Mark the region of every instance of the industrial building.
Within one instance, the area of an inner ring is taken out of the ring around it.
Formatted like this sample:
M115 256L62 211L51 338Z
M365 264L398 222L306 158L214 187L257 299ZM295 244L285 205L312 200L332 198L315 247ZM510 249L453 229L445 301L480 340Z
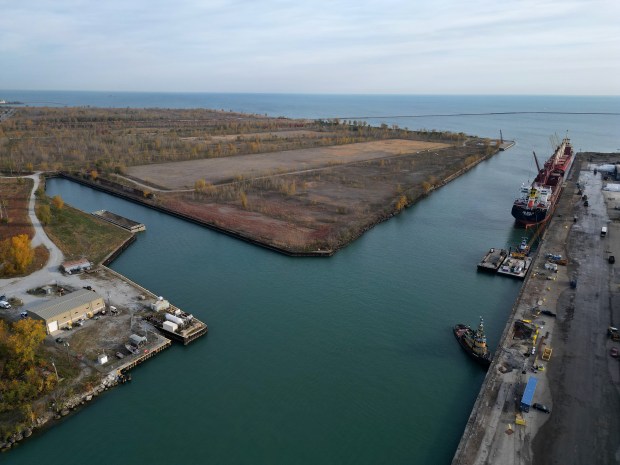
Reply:
M63 296L34 305L28 310L29 314L32 318L40 319L45 322L47 332L51 333L61 328L71 326L78 320L86 319L91 317L105 308L105 303L103 297L93 291L85 289L80 290L67 294Z
M87 260L83 258L78 260L70 261L65 262L61 264L61 270L67 274L78 273L82 271L89 270L93 264Z

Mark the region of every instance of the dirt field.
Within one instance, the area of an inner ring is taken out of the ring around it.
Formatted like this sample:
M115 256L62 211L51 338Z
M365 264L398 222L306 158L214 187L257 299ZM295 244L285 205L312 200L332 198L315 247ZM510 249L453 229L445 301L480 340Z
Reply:
M192 189L196 180L203 179L212 184L217 184L241 178L245 179L282 173L288 173L325 167L331 165L371 160L404 154L409 154L425 150L436 150L448 147L448 144L396 139L317 148L237 156L222 158L197 160L160 164L135 166L128 168L127 173L133 177L170 189Z
M478 148L438 146L431 150L421 150L425 145L408 141L383 142L328 148L338 155L329 161L356 159L357 161L298 171L290 174L261 177L208 188L203 192L158 193L158 201L164 206L259 242L292 252L333 251L359 236L365 230L415 201L453 174L483 158ZM395 147L417 147L419 151L404 155L390 155L398 152ZM163 177L167 165L157 166ZM379 158L377 147L382 147L384 156ZM363 158L362 154L378 157L374 159Z

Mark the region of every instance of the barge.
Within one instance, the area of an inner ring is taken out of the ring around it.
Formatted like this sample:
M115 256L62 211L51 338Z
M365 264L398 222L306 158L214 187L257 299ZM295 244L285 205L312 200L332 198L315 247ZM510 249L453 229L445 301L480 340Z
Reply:
M504 249L491 248L488 252L477 265L477 269L480 271L489 272L493 273L497 272L507 256L508 256L508 251Z
M113 213L106 210L97 210L91 214L106 221L116 225L132 233L134 233L147 230L146 229L145 225Z

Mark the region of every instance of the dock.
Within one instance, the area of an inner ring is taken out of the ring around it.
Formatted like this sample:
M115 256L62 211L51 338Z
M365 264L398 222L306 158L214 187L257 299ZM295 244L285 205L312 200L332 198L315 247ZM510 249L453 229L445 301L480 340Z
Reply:
M603 179L594 173L588 162L591 153L578 155L558 204L557 211L542 234L538 248L533 254L532 268L509 314L496 354L479 393L452 461L452 465L466 465L544 463L612 463L616 460L617 414L620 403L617 390L620 380L616 352L619 347L609 331L609 326L616 327L620 319L619 294L616 264L606 261L609 254L620 254L620 214L614 208L620 201L620 194L602 191ZM532 401L546 406L550 412L519 408L531 376L539 380ZM617 154L594 154L602 163L615 162ZM585 190L593 208L588 209L575 197ZM600 236L601 224L611 228L605 237ZM550 260L561 266L549 267Z
M177 332L174 332L167 330L162 326L155 326L159 331L167 337L169 337L173 340L183 343L183 345L187 345L191 342L200 337L208 333L208 326L204 323L198 320L194 319L193 324Z
M504 151L514 146L515 145L515 141L502 141L499 146L499 149L500 151Z
M143 287L121 274L109 268L102 266L107 272L115 276L142 293L141 299L144 299L144 307L147 313L142 315L142 319L150 324L162 334L168 340L173 340L182 343L186 345L204 335L208 333L208 328L207 324L188 313L171 304L166 300Z
M488 252L477 265L478 270L493 273L497 272L507 256L508 256L508 251L504 249L492 248Z
M128 360L116 368L117 373L122 374L126 373L138 365L153 357L162 351L170 347L171 345L171 340L163 337L153 346L147 347L138 355L131 355L127 356Z
M92 213L92 215L96 216L106 221L116 225L130 232L134 233L147 230L146 229L145 225L132 220L113 213L106 210L99 210Z

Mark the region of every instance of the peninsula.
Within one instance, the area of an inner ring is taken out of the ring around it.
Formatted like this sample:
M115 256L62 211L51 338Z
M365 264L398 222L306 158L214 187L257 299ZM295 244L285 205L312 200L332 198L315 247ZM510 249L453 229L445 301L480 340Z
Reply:
M72 179L204 225L249 242L291 255L304 256L329 256L355 239L376 224L387 219L500 150L500 141L435 130L412 131L394 126L373 127L362 121L318 120L299 120L208 110L57 108L14 108L0 127L0 140L11 141L0 155L0 168L8 173L29 172L35 169L61 174Z

